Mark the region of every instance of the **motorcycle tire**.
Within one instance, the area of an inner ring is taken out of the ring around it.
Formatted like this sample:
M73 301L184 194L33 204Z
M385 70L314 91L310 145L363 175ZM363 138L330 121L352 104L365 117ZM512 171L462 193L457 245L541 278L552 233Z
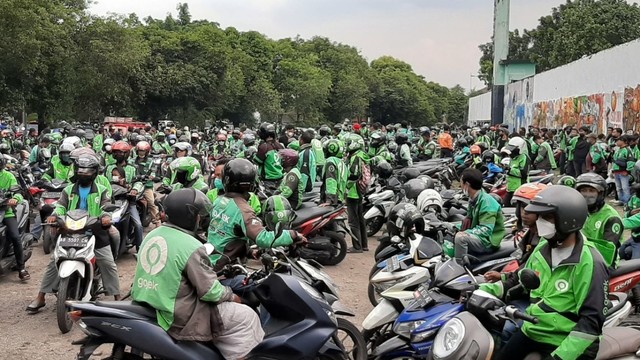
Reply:
M143 228L144 228L148 227L151 223L152 219L151 215L147 210L144 214L143 218L141 220Z
M367 236L370 237L374 236L376 234L380 231L382 227L385 222L385 220L384 216L376 216L376 217L369 219L365 220L367 231Z
M370 302L374 307L377 306L380 301L380 296L371 282L369 280L367 287L367 294ZM378 272L382 270L377 268L377 264L374 264L372 269L370 271L369 275L369 279L370 279Z
M77 297L79 283L78 274L74 274L69 277L61 279L60 280L56 304L56 314L58 326L60 330L63 334L67 333L72 329L73 321L68 313L68 309L65 303L68 300L78 300Z
M373 329L362 330L362 335L365 340L368 352L371 353L379 346L388 340L394 337L395 333L390 329L388 325L384 325Z
M337 318L338 328L336 335L341 344L346 351L346 359L355 360L363 360L367 359L367 345L363 336L356 326L346 319L342 318Z
M45 227L43 231L43 250L45 254L49 254L52 252L55 247L55 238L52 233L52 231L50 227Z
M324 231L323 234L331 239L331 243L337 246L336 253L331 257L327 260L320 263L323 265L332 265L330 266L336 265L343 261L346 256L347 252L347 244L345 238L339 233L331 231Z

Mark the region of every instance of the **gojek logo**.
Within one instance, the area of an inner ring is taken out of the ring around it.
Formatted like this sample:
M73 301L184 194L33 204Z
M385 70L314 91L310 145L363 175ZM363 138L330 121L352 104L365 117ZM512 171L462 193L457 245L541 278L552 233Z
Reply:
M165 267L167 260L168 253L166 240L162 237L158 236L150 239L143 248L138 258L143 269L150 275L156 275Z

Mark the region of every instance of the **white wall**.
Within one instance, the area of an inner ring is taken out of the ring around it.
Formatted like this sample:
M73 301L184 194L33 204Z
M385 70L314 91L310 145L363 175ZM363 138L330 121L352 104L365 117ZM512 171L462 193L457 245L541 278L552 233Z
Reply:
M473 124L477 121L485 121L491 119L491 92L487 92L487 93L480 95L474 97L469 99L468 124Z

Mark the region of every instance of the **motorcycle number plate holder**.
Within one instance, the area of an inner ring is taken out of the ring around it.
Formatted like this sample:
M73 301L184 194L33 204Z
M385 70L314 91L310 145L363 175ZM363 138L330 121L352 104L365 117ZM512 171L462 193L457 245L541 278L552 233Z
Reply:
M89 241L89 237L62 237L59 241L59 246L64 247L70 247L79 248L86 247Z
M398 255L394 255L389 259L386 269L385 267L385 271L390 272L392 272L399 269L400 267L400 258Z
M44 192L42 195L43 198L60 198L62 193L60 192Z
M414 292L414 298L418 307L424 307L432 303L434 300L429 294L429 290L426 286L422 285L420 285Z

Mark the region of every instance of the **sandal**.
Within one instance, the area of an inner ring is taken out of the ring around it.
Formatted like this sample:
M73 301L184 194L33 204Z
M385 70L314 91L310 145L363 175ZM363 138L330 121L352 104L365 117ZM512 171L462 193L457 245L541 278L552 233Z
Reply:
M30 274L24 269L22 270L20 270L18 275L20 280L25 281L30 280Z
M27 313L32 314L39 312L39 309L44 308L46 304L45 303L39 304L35 301L32 302L32 303L28 305L26 309Z

